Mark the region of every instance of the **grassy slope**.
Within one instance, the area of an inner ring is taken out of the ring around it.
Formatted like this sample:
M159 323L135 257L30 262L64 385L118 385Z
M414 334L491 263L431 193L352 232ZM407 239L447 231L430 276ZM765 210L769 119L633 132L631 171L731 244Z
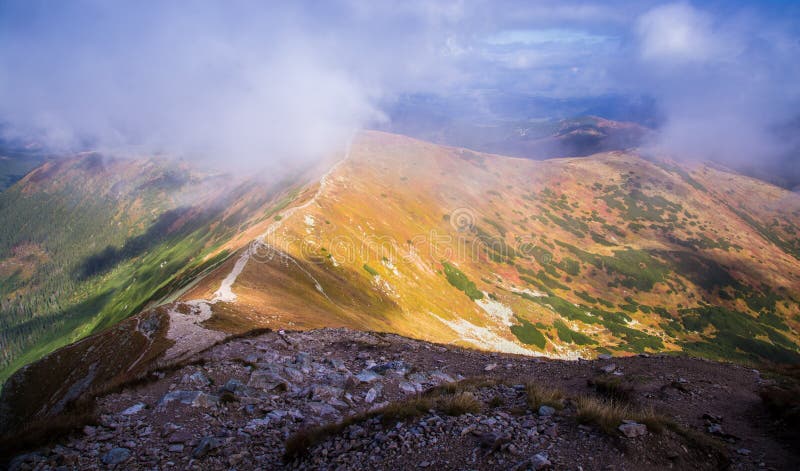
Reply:
M241 298L227 312L239 311L273 326L315 327L332 323L396 332L430 340L461 343L511 351L523 348L558 356L685 350L705 356L750 360L798 361L800 264L791 249L797 246L798 196L762 182L701 167L649 162L634 155L616 152L581 158L537 162L485 155L380 133L364 133L357 139L350 159L337 169L317 203L285 220L274 239L313 273L331 299L326 299L300 270L276 283L276 269L250 263L233 289ZM343 302L365 289L381 301L371 305L363 301ZM448 276L449 267L456 267L465 278ZM488 314L473 300L490 305ZM489 295L478 300L478 290Z
M3 344L3 357L0 366L0 383L16 369L76 340L113 325L144 308L147 303L164 297L189 282L199 273L219 263L237 246L225 246L264 217L274 198L279 200L281 184L272 188L251 184L234 184L209 175L197 174L185 166L155 161L115 161L88 155L70 160L46 164L0 196L0 220L4 223L0 233L0 295L2 299L0 339Z
M9 297L21 298L41 307L32 318L46 326L17 350L1 377L54 349L109 326L142 309L150 300L210 298L234 263L233 253L276 223L276 230L268 240L291 258L264 253L250 260L234 286L237 302L216 304L209 326L234 333L256 327L305 328L339 326L390 331L419 338L514 352L536 352L560 357L591 356L601 352L686 351L704 356L744 360L796 361L800 323L800 265L795 253L800 205L796 195L758 181L712 169L651 162L623 152L537 162L482 154L380 133L363 133L356 139L350 158L337 168L316 197L317 186L270 191L249 185L223 191L217 181L194 177L189 181L152 163L99 170L91 162L55 169L49 164L25 178L0 199L3 221L17 218L0 239L4 244L0 261L4 307L4 341L26 339L27 331L9 336L26 313L8 316ZM103 271L85 279L73 276L80 263L111 245L124 255L126 242L148 233L158 218L188 194L207 196L141 252L117 259ZM220 267L182 291L203 270L224 261ZM309 203L293 215L288 207ZM206 183L220 193L201 190ZM87 200L69 200L76 194Z

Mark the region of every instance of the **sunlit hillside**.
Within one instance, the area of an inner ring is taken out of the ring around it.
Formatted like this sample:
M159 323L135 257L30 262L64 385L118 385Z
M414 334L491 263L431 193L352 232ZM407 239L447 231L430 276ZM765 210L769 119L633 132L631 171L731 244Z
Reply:
M252 326L308 328L334 325L394 332L413 337L492 350L574 358L609 352L619 354L678 351L715 358L797 362L800 305L799 196L765 183L707 167L646 160L634 154L617 152L539 162L476 153L465 149L443 147L396 135L369 132L359 135L346 158L330 171L314 197L303 201L300 209L276 214L271 232L245 252L235 255L181 299L216 299L211 325L224 330Z

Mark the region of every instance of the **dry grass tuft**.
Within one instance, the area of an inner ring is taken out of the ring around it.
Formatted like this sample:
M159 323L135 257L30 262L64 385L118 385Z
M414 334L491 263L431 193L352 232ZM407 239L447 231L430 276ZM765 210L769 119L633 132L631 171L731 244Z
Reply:
M468 413L475 413L480 412L484 405L470 392L463 392L452 396L442 398L437 405L437 409L441 410L444 414L452 416L459 416Z
M472 378L461 381L442 385L432 388L422 395L391 403L382 408L350 416L335 424L327 424L298 431L285 442L284 460L288 463L305 453L313 446L340 432L351 425L377 417L386 425L422 416L432 411L437 411L447 415L456 416L468 413L476 413L482 410L484 406L475 396L473 392L478 389L503 384L503 381L484 378Z
M527 402L530 407L535 410L544 405L552 407L556 409L563 409L565 397L562 391L557 389L543 387L537 383L530 382L526 384Z
M458 381L449 383L445 383L430 389L424 393L428 396L436 396L446 394L455 394L463 392L473 392L480 389L506 384L506 381L499 379L479 376L465 379Z
M429 398L416 397L401 401L393 402L378 410L377 413L371 415L380 415L383 423L392 423L420 416L425 414L435 407L435 401Z
M646 425L649 430L656 433L662 432L670 420L664 416L657 413L651 409L640 410L618 401L606 400L590 396L580 396L575 401L577 412L577 420L582 423L589 423L597 425L601 430L610 435L618 434L618 426L625 420L632 420Z
M388 404L382 408L350 416L337 423L328 424L306 428L295 433L288 438L285 444L284 461L289 462L305 453L310 448L354 424L360 423L378 416L385 425L424 415L434 408L437 402L430 398L414 397L409 399Z
M608 399L618 402L631 402L634 398L634 388L629 384L624 383L622 379L615 376L603 375L590 379L588 382L590 386L593 386L598 393Z

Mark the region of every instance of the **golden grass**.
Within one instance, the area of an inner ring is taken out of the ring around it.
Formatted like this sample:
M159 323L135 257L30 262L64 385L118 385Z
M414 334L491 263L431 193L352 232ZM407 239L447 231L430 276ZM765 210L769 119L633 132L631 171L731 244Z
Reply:
M611 435L617 434L619 425L625 420L632 420L646 425L649 431L660 433L671 420L651 409L637 409L627 404L612 400L603 399L591 396L580 396L574 400L577 410L577 420L582 423L590 423L596 425L605 432Z
M284 461L289 462L300 456L313 446L338 433L351 425L377 417L386 425L422 416L432 411L437 411L443 414L454 416L480 412L485 405L472 393L477 389L494 386L503 382L484 378L471 378L462 381L446 384L431 389L422 395L412 397L391 403L381 408L349 416L337 423L322 425L301 430L289 437L285 444Z
M435 402L432 398L414 397L408 399L391 403L379 409L348 416L339 422L306 428L292 434L285 443L284 461L289 462L305 453L310 448L345 429L350 426L379 416L384 424L389 424L398 422L423 415L427 413L434 408Z
M634 388L630 385L623 382L621 378L614 376L602 375L589 380L589 384L594 387L597 392L608 399L620 402L628 402L632 401L634 393Z
M483 408L483 404L470 392L463 392L452 396L446 397L439 401L437 408L447 415L453 416L457 416L469 413L477 413Z
M563 409L565 397L562 391L554 388L546 388L534 382L530 382L526 384L527 403L530 407L535 410L544 405L552 407L556 409Z
M473 392L479 389L506 384L505 380L480 376L463 379L460 381L445 383L430 389L426 393L426 395L431 396L446 394L455 394L463 392Z

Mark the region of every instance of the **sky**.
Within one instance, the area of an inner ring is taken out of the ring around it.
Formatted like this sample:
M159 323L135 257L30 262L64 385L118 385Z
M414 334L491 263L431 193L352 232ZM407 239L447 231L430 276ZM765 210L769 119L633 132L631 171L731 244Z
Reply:
M315 158L341 145L355 130L388 120L383 104L407 94L424 93L443 95L489 90L561 99L612 94L653 97L665 117L648 149L684 158L715 159L727 162L800 164L785 157L792 147L800 148L796 130L800 128L800 2L758 1L663 2L659 1L498 1L366 1L348 0L277 2L241 1L202 1L0 0L0 122L6 135L36 137L54 148L72 149L87 145L116 152L161 153L210 159L224 165L251 168Z

